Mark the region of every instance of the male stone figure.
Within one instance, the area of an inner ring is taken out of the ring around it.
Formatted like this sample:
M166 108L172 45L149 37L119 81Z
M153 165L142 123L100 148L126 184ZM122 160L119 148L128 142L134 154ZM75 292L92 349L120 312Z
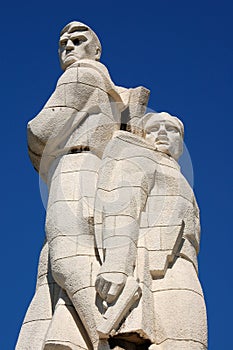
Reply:
M124 349L154 349L169 350L206 349L206 320L205 305L202 290L197 275L197 255L199 248L199 211L192 190L180 171L177 161L182 152L183 132L183 125L180 120L165 113L148 113L140 121L142 133L137 135L122 131L117 131L105 150L98 180L95 210L95 218L97 241L102 239L105 252L105 257L96 281L96 288L103 301L108 303L109 310L103 322L98 327L101 336L105 338L112 334L111 344L120 346ZM140 301L136 303L127 317L122 320L119 328L114 325L114 308L118 308L118 297L130 277L138 281L142 293ZM109 325L112 321L113 326L109 333Z
M39 265L37 291L26 315L17 345L17 350L33 349L92 349L105 349L104 340L99 345L99 337L96 330L96 324L100 315L95 304L96 294L94 285L99 263L95 248L93 226L93 209L98 169L103 151L114 131L119 129L121 124L121 112L130 105L130 95L133 95L132 91L114 85L105 66L98 61L101 54L101 45L95 33L85 24L78 22L71 22L62 30L59 43L59 52L61 67L65 71L58 81L56 89L42 110L28 125L28 136L29 154L33 165L47 183L49 188L49 196L46 220L46 235L47 241L42 251Z

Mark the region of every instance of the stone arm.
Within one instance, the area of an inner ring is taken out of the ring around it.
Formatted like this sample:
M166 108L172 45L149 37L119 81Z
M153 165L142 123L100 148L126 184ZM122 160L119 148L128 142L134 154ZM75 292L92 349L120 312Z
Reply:
M95 210L95 217L97 244L102 241L104 254L104 260L97 277L96 288L100 296L108 302L114 301L121 291L126 281L127 277L133 275L135 265L137 250L137 245L139 230L139 223L140 215L145 206L148 195L153 185L154 178L153 169L155 168L149 166L150 162L147 158L147 165L145 168L145 159L144 155L140 155L140 147L123 141L115 137L109 144L104 155L103 162L99 172L99 180L97 186L97 192Z
M198 272L198 265L197 256L199 252L200 244L200 219L199 208L196 201L194 194L193 195L193 205L190 209L186 211L184 219L185 224L183 236L183 244L179 253L180 256L192 262L197 272Z
M119 112L114 115L111 106L112 101L117 102L118 110L123 107L120 95L118 93L116 88L111 79L105 66L98 62L88 60L84 60L69 67L59 79L55 90L39 114L28 123L28 141L29 155L36 170L40 172L40 161L46 145L47 152L51 158L55 157L57 152L61 151L70 136L74 131L85 119L90 114L104 113L109 118L119 123Z

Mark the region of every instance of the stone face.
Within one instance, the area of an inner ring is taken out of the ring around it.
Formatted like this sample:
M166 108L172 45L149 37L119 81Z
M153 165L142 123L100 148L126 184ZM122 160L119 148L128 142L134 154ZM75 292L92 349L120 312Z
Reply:
M59 79L55 90L39 114L28 123L28 139L29 155L33 165L47 183L49 194L46 216L46 239L40 255L36 292L25 317L16 347L17 350L54 350L59 349L84 350L137 349L142 350L207 349L206 315L204 297L198 277L197 254L199 250L200 236L199 210L192 189L181 173L177 161L182 151L184 129L181 121L165 112L145 114L149 91L143 87L128 89L114 85L106 67L100 61L101 45L95 33L83 23L71 22L62 30L59 43L59 51L61 66L64 72Z

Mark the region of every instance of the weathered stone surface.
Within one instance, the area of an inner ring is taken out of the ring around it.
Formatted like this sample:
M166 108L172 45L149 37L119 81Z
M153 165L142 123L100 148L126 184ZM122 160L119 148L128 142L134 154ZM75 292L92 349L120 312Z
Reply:
M49 196L46 217L46 239L40 257L36 292L25 317L16 348L18 350L111 350L142 350L207 349L207 335L205 302L197 273L198 269L197 258L200 240L199 210L192 189L181 173L177 161L182 152L184 128L180 120L165 112L145 114L149 91L143 87L128 89L117 86L113 83L106 67L100 61L101 45L95 33L83 23L71 22L62 30L59 43L59 52L61 67L65 71L59 79L55 90L39 114L28 123L28 136L29 154L33 165L48 184Z

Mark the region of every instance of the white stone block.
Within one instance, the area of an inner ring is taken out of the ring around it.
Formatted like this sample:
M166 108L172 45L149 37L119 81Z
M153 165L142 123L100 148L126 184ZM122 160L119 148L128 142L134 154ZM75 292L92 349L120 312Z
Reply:
M74 350L78 350L83 349L88 350L88 345L90 345L88 339L84 339L83 327L81 322L73 306L68 306L66 302L61 298L60 298L57 304L53 318L48 330L45 341L43 350L67 349Z
M151 228L141 228L140 230L138 242L138 247L144 247L148 249L149 250L160 250L161 248L161 238L160 231L161 231L160 227L155 227Z
M92 214L86 211L92 210L91 205L86 209L85 206L88 202L80 201L57 201L47 209L46 224L46 230L47 238L49 242L56 237L61 236L75 236L86 234L90 234L90 224L92 227L92 223L90 223L90 216L82 216ZM79 215L76 214L79 213Z
M76 153L67 155L65 155L59 158L55 167L54 178L57 174L61 173L74 172L86 171L90 171L97 172L101 161L97 156L90 152L84 152L80 153Z
M24 323L27 323L38 320L50 320L52 316L52 305L50 301L50 290L49 285L41 285L37 290L32 300L29 308L24 320Z
M191 262L181 258L178 258L172 268L168 268L166 274L163 279L153 280L151 289L155 292L166 290L191 290L197 293L201 296L203 296L203 292L196 272Z
M44 108L62 107L68 107L66 99L65 87L66 86L62 85L58 87L57 87L53 94L51 96L48 101L45 105ZM69 106L72 107L74 106Z
M59 87L61 85L71 83L76 83L78 80L78 67L71 67L68 69L62 74L57 83L57 87Z
M149 260L150 272L153 278L160 278L164 276L167 270L168 266L168 256L172 254L172 250L164 250L166 251L158 250L159 251L152 250L154 251L149 251Z
M20 333L16 346L15 350L39 350L43 349L44 340L50 323L50 320L38 320L23 324Z
M204 301L203 297L195 292L188 290L176 290L168 290L156 292L154 294L155 325L157 331L157 344L169 339L190 340L198 342L202 344L206 344L206 314Z

